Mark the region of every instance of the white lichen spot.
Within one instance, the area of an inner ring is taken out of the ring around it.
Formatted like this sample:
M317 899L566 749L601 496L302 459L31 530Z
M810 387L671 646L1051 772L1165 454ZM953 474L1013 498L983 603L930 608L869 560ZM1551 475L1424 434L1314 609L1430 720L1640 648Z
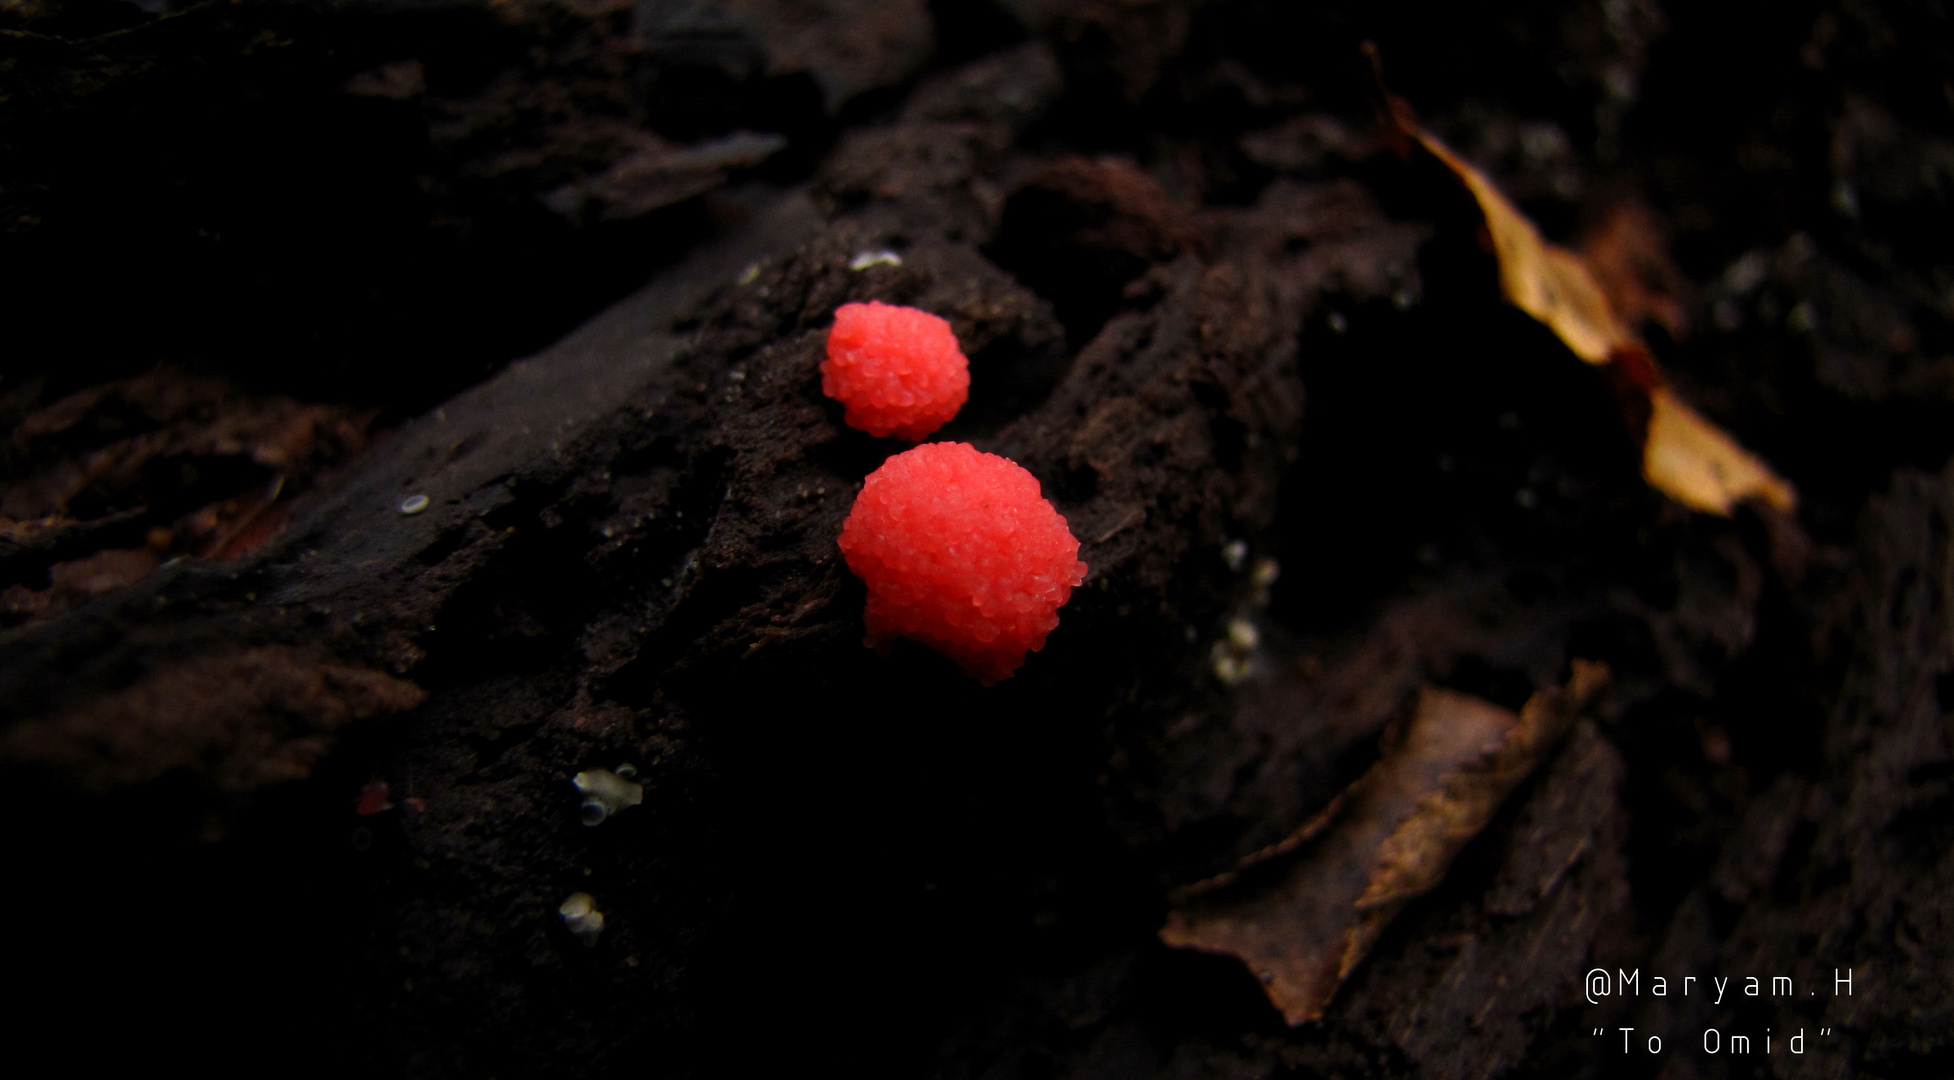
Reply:
M586 796L581 805L581 820L585 826L594 827L623 810L640 804L643 800L643 785L608 769L596 769L577 773L573 779L573 785ZM636 776L635 770L627 765L619 768L630 769L630 776Z
M1237 618L1229 623L1227 633L1229 643L1241 652L1252 651L1259 643L1259 634L1254 624L1245 619Z
M1264 591L1272 587L1280 576L1280 565L1277 559L1265 557L1256 561L1251 574L1252 585L1259 591Z
M1232 686L1243 679L1248 673L1249 660L1232 649L1227 641L1216 641L1212 651L1212 669L1216 679L1224 685Z
M424 511L430 506L430 498L424 494L413 494L402 499L398 506L399 512L405 515L415 515Z
M1722 283L1731 293L1742 294L1751 291L1767 279L1770 271L1769 258L1764 250L1752 250L1730 265L1722 275Z
M1233 540L1224 545L1222 549L1222 556L1225 564L1231 572L1239 572L1245 565L1249 550L1246 542L1241 540Z
M569 931L587 946L594 946L605 925L605 918L595 905L594 898L588 892L577 892L568 897L559 907L558 911Z
M902 258L893 251L884 249L871 251L867 250L856 253L849 262L848 267L854 271L861 271L877 265L902 266Z
M1213 644L1210 651L1211 669L1216 679L1225 686L1231 686L1248 677L1255 668L1256 653L1260 643L1260 634L1256 625L1247 617L1237 616L1229 620L1222 634Z

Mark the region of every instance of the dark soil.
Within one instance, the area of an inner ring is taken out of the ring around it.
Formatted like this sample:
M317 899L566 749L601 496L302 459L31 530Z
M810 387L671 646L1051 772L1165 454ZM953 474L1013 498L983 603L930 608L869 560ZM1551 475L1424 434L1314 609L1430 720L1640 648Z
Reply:
M17 1047L124 1066L429 1077L773 1074L833 1065L863 1076L1927 1076L1954 1059L1954 740L1954 261L1954 28L1931 3L1369 5L1097 0L143 4L90 0L0 10L0 222L10 338L0 382L0 747ZM845 428L817 373L833 308L875 298L948 317L973 364L972 402L942 433L1024 464L1069 521L1091 573L1017 677L985 689L921 646L863 649L863 591L834 546L855 489L897 445ZM1517 707L1578 658L1609 665L1608 694L1353 972L1321 1021L1290 1029L1238 960L1169 949L1156 937L1176 896L1295 833L1373 761L1425 684ZM1798 485L1798 514L1696 515L1649 489L1610 386L1500 296L1468 196L1376 135L1363 39L1430 126L1610 278L1683 395ZM645 801L586 828L572 775L630 763ZM556 912L577 891L596 898L606 929L586 946ZM1640 969L1639 994L1584 1001L1582 973ZM1769 1056L1703 1052L1704 1029L1778 1040ZM1654 978L1732 978L1724 999L1651 993ZM1749 976L1795 978L1795 998L1740 995Z

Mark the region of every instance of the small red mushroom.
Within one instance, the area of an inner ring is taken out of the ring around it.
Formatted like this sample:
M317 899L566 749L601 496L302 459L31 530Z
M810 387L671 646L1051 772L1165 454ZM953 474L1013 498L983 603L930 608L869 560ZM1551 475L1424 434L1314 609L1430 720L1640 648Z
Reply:
M931 443L892 456L868 476L844 524L839 543L850 569L868 585L866 645L883 650L897 636L928 643L988 686L1014 674L1029 651L1041 650L1073 588L1082 583L1088 568L1078 558L1079 544L1062 517L1042 495L1038 480L1014 462L961 443Z
M872 301L840 305L827 341L827 355L821 367L823 393L845 405L844 423L878 437L895 436L918 442L954 417L968 399L969 378L968 363L947 320L917 309Z

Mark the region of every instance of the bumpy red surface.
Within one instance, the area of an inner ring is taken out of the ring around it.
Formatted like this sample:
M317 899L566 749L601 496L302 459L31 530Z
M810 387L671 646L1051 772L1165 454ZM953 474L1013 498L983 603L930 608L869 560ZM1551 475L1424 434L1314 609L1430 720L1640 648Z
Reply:
M879 437L892 435L917 442L953 418L967 400L969 384L968 362L946 320L918 309L873 302L844 304L836 310L822 369L822 391L845 404L845 423Z
M1088 571L1064 519L1042 496L1038 480L1017 464L962 443L931 443L892 456L866 479L841 532L840 545L849 566L868 585L866 644L882 649L898 635L924 642L958 662L965 671L989 685L1010 676L1058 624L1058 611Z

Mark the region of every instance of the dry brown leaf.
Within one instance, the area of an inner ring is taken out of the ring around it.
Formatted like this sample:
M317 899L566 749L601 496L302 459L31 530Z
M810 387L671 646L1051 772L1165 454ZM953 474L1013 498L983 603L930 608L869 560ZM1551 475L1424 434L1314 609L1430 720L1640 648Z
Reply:
M1399 116L1398 123L1467 186L1484 215L1500 271L1502 292L1508 300L1553 330L1578 357L1593 365L1608 364L1619 349L1639 343L1633 334L1617 318L1603 290L1577 254L1546 241L1528 219L1502 195L1492 181L1420 127Z
M1643 434L1643 474L1648 483L1691 508L1727 516L1744 500L1758 499L1787 514L1797 505L1794 489L1728 435L1691 410L1663 385L1639 336L1616 311L1593 271L1579 254L1546 241L1527 218L1498 189L1494 183L1417 123L1407 103L1386 93L1386 116L1398 135L1419 144L1467 186L1483 214L1499 269L1503 296L1548 327L1583 361L1600 367L1631 361L1635 369L1625 383L1646 393L1654 418Z
M1576 660L1567 686L1535 693L1518 714L1469 694L1426 687L1404 738L1353 786L1341 813L1272 886L1239 896L1224 890L1183 902L1170 915L1160 937L1169 945L1237 956L1255 973L1272 1001L1292 1025L1315 1019L1403 906L1438 883L1458 852L1486 825L1510 792L1534 769L1609 678L1605 665Z
M1642 470L1650 483L1690 508L1729 516L1743 498L1758 497L1779 510L1789 512L1796 504L1795 491L1759 459L1742 448L1733 438L1682 402L1667 387L1657 386L1649 391L1650 414Z

